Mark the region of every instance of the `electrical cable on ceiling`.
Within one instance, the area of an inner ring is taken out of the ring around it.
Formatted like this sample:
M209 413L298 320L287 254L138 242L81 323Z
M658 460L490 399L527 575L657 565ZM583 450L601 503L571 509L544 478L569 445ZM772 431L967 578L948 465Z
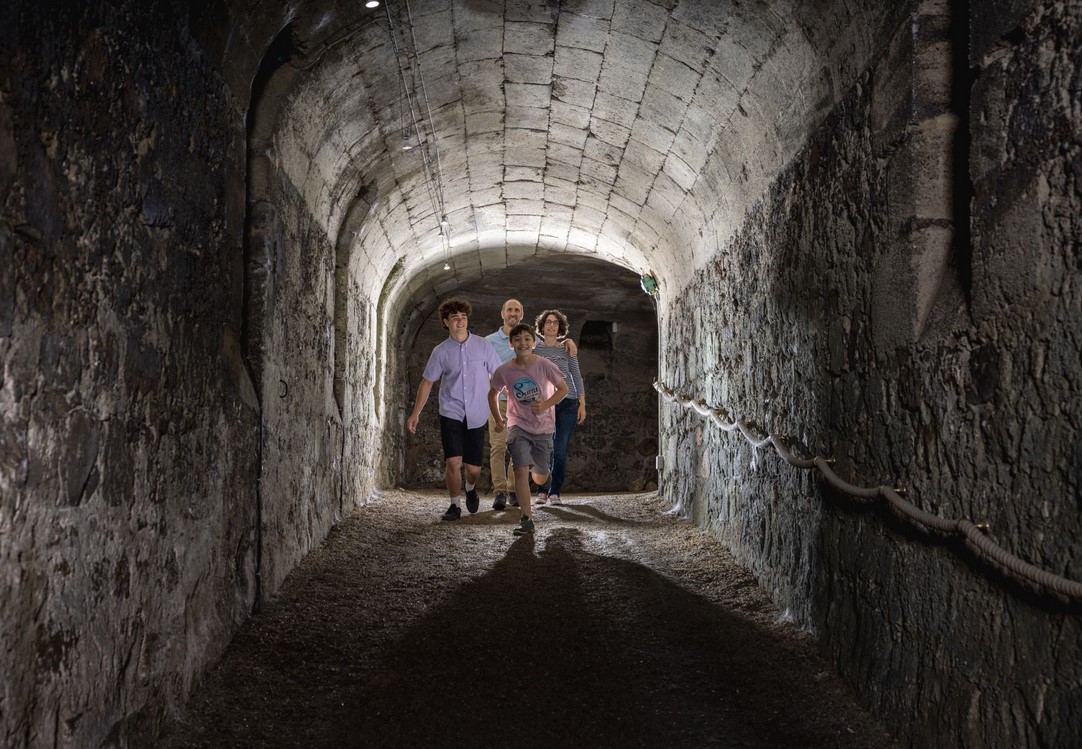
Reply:
M416 65L429 124L433 137L433 147L436 164L436 176L440 209L439 215L442 225L446 226L446 215L443 191L443 182L442 167L439 148L435 138L435 127L429 99L421 68L417 47L414 25L409 0L405 0L405 4Z
M416 91L411 89L406 80L406 64L403 57L408 61L409 53L404 54L397 41L395 23L390 12L390 1L384 4L388 25L388 30L393 49L404 96L407 102L411 121L421 155L423 173L431 202L434 216L440 224L440 233L444 245L445 255L449 254L449 238L448 225L446 221L441 159L435 133L434 122L421 68L413 25L412 13L407 0L405 6L414 63L411 67L415 81L419 81L431 136L431 145L435 158L435 170L428 151L429 139L424 137L423 120L418 114L420 104L417 100Z

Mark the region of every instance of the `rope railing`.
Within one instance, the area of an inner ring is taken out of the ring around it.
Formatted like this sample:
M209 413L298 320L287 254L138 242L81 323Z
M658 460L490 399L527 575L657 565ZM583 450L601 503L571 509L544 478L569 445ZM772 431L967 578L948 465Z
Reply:
M839 477L830 466L835 461L817 456L812 458L798 458L789 447L788 435L767 433L765 437L759 435L751 422L730 418L725 411L709 406L702 400L694 400L655 381L654 388L667 400L688 408L705 417L726 432L739 432L757 449L770 445L790 465L804 470L817 469L831 486L851 496L866 500L884 499L898 515L914 525L943 535L960 537L977 556L994 562L1004 570L1023 580L1077 601L1082 600L1082 584L1040 568L1025 561L1003 549L989 537L987 523L975 524L967 519L948 519L925 512L902 497L904 489L885 486L865 487L850 483Z

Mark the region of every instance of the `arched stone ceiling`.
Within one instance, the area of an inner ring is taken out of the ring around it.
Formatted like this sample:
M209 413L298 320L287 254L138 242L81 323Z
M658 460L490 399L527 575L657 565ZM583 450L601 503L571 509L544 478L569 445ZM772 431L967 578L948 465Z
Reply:
M587 253L638 271L651 269L672 293L738 229L744 215L858 75L881 37L886 5L872 0L824 2L709 0L573 0L534 3L523 0L412 0L392 0L371 12L359 3L339 19L332 8L309 20L308 33L321 40L306 50L305 68L280 111L273 143L278 163L334 243L351 242L366 276L381 284L399 263L402 293L453 288L537 253ZM427 143L428 170L420 148L403 151L403 133ZM446 244L440 232L441 212L450 224Z

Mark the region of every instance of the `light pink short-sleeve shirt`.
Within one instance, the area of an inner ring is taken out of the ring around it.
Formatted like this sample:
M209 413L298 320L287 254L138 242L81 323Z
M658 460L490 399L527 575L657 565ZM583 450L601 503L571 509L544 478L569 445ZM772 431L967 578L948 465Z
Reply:
M523 430L532 434L549 434L555 432L555 417L554 408L549 408L540 415L535 415L530 409L530 403L550 398L564 378L558 367L542 357L538 356L533 364L526 368L517 367L513 360L500 365L493 374L490 383L495 390L507 392L508 410L507 423L508 427L517 426Z

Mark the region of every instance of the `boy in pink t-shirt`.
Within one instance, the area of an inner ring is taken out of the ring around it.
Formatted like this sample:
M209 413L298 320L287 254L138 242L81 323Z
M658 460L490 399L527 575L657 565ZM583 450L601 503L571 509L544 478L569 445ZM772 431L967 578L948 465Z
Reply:
M536 342L534 332L528 324L518 324L509 332L509 344L515 353L514 358L498 367L491 376L488 400L496 432L508 429L507 445L512 457L518 499L522 516L519 524L514 530L514 535L519 536L533 532L529 481L530 475L538 486L547 481L552 455L555 420L553 406L566 396L568 388L558 367L547 360L532 353ZM507 391L507 418L506 423L499 412L498 393Z

